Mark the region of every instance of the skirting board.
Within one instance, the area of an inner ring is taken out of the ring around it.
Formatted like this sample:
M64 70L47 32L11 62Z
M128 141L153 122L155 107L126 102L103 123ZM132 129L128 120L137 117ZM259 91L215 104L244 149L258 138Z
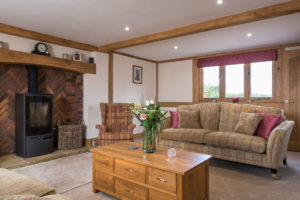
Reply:
M95 139L97 140L97 136L96 138L92 138L85 139L85 146L92 146L92 141ZM138 134L133 134L133 138L135 139L139 139L143 138L143 135L145 134L141 133L136 133Z

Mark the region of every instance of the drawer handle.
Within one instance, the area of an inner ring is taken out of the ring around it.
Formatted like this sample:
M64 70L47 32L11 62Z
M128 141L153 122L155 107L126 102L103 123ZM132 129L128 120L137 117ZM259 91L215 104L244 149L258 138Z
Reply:
M132 194L135 192L132 190L125 190L128 192Z
M162 182L167 182L167 179L158 177L156 179Z
M133 173L135 171L132 169L125 168L125 170L131 173Z
M98 159L98 162L102 164L107 166L108 164L108 162L100 161Z

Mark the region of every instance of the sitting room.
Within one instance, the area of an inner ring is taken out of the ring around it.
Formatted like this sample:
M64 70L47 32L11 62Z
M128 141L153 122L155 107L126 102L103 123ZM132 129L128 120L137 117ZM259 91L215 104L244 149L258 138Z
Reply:
M300 200L300 0L125 0L42 0L0 0L0 200L230 200Z

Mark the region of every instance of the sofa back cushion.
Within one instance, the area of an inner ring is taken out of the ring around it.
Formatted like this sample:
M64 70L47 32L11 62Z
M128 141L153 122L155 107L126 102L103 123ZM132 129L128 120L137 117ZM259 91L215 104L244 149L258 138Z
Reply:
M199 111L200 115L200 124L201 128L206 129L213 130L217 131L219 127L220 111L221 107L221 103L198 103L200 104L188 105L182 105L177 107L177 110L186 110Z
M280 108L268 107L260 106L245 104L222 103L221 103L220 121L219 126L219 131L229 131L234 132L235 128L237 125L239 121L241 112L251 113L255 113L256 109L257 110L263 113L277 114L281 114L281 110Z
M219 103L203 103L199 104L196 104L196 107L199 107L200 113L200 122L201 128L206 129L213 130L217 131L219 126L220 112L221 104Z

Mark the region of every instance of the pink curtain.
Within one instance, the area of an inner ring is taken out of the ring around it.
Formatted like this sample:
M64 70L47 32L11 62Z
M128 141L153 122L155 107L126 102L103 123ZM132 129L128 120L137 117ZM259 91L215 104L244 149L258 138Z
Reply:
M198 68L205 67L214 66L218 66L235 64L239 64L257 62L269 61L273 61L277 60L277 51L276 49L272 49L270 50L266 50L254 52L245 53L230 55L221 56L205 58L199 58L197 64Z

